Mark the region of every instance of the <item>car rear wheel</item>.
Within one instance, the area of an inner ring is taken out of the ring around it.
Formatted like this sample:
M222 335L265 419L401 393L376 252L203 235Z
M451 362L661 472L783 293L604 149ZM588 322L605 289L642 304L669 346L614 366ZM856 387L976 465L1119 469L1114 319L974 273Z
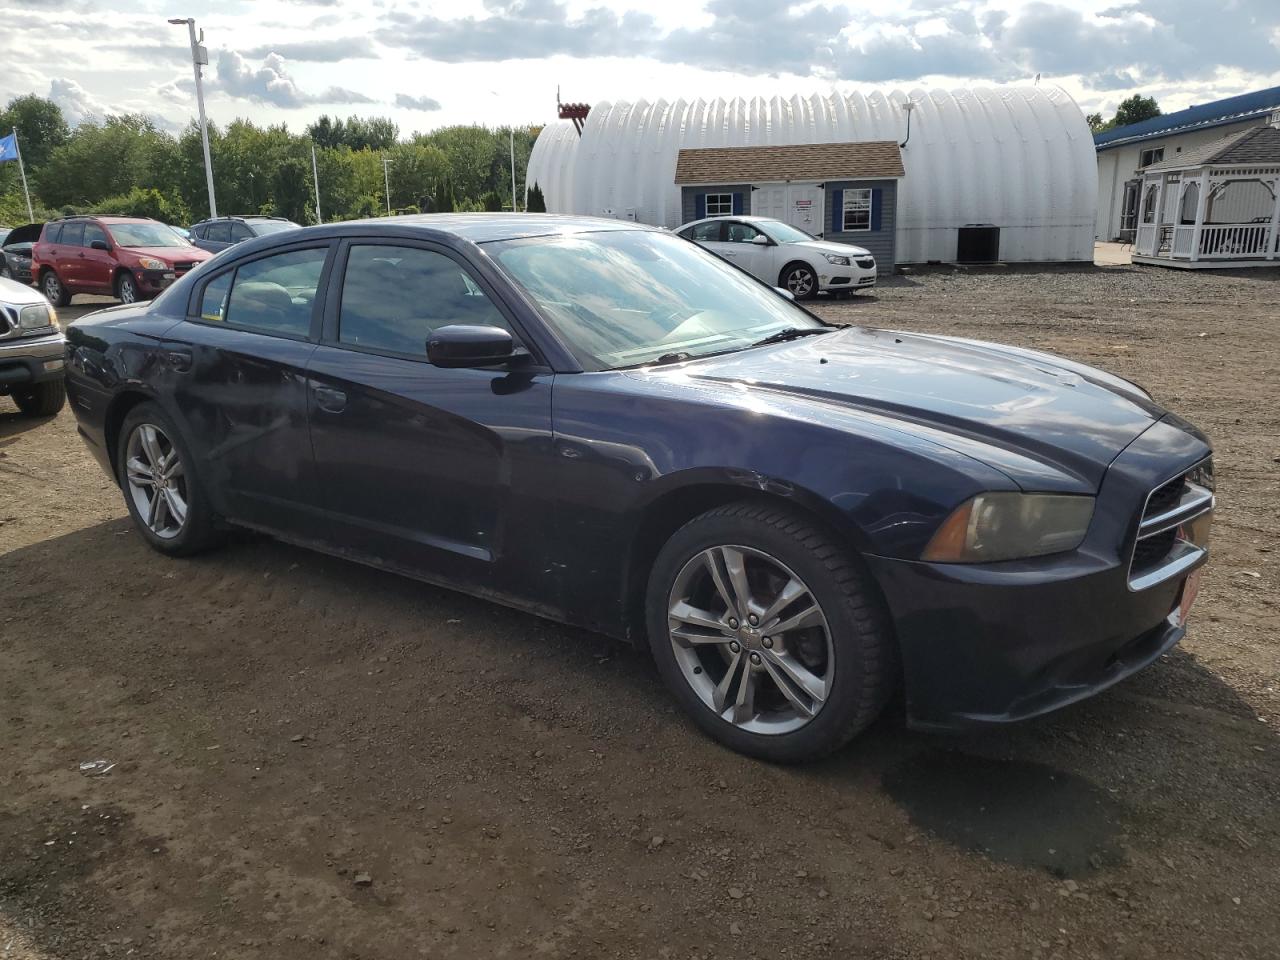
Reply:
M28 386L13 387L12 397L20 412L26 417L44 417L56 415L66 403L65 383L59 379Z
M46 299L56 307L66 307L70 302L70 296L57 274L52 270L47 270L41 280L41 289Z
M138 288L135 280L131 274L123 272L119 274L116 286L116 291L118 299L125 304L132 304L137 302L139 298Z
M665 682L699 726L716 739L738 751L776 762L797 762L818 757L843 745L878 716L890 694L896 671L896 648L881 601L867 574L840 544L805 518L774 505L745 502L711 510L684 525L660 551L653 568L645 602L650 645Z
M168 417L154 403L143 403L131 410L121 428L117 450L118 477L130 513L138 529L151 546L164 553L177 556L199 552L216 543L219 538L214 515L195 472L189 449Z
M781 285L790 292L798 300L807 300L816 296L818 285L817 277L809 266L803 263L793 263L784 268L781 277Z

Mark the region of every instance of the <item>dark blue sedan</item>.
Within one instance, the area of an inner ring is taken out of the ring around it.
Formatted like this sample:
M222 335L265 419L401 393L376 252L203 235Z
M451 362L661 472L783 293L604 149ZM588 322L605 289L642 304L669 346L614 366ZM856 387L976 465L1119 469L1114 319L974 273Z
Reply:
M828 326L781 294L675 234L616 222L529 215L444 215L328 225L245 241L191 272L150 304L108 309L68 328L68 389L84 440L120 487L141 535L160 552L180 556L210 547L231 524L648 645L669 688L703 729L735 749L777 761L802 761L840 746L873 720L901 685L910 724L952 729L1029 718L1098 692L1149 664L1180 640L1206 552L1214 482L1207 439L1131 383L1077 363L1035 352L943 337Z

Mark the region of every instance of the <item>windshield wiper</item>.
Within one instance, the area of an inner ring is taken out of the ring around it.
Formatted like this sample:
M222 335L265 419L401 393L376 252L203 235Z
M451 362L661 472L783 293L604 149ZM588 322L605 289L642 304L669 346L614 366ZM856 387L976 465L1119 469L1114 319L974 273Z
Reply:
M754 347L784 342L807 336L832 332L834 328L828 327L802 328L788 327L762 338L750 345Z
M693 359L693 354L686 351L681 351L677 352L670 352L662 355L651 361L647 361L644 365L659 365L682 362L688 360Z

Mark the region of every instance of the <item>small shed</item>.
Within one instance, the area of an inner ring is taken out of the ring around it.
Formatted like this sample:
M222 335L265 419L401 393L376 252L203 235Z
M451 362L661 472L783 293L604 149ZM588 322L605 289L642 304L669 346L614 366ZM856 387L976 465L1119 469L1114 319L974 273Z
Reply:
M900 147L894 140L680 149L677 155L675 182L681 187L682 219L686 222L711 216L749 213L781 220L822 239L853 244L868 249L880 263L894 264L898 181L905 175Z
M1250 127L1147 167L1144 172L1133 258L1133 262L1191 269L1275 266L1280 259L1280 114L1271 125Z

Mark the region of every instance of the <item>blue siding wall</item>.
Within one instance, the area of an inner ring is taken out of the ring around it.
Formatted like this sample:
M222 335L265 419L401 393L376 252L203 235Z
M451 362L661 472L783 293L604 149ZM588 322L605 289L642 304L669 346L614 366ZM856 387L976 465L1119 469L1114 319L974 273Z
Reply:
M870 251L882 267L889 269L895 264L896 240L896 194L898 181L887 179L859 181L830 181L826 183L827 230L823 238L834 242L847 243L863 247ZM857 189L870 188L872 193L871 229L867 231L843 231L843 194L845 189Z

